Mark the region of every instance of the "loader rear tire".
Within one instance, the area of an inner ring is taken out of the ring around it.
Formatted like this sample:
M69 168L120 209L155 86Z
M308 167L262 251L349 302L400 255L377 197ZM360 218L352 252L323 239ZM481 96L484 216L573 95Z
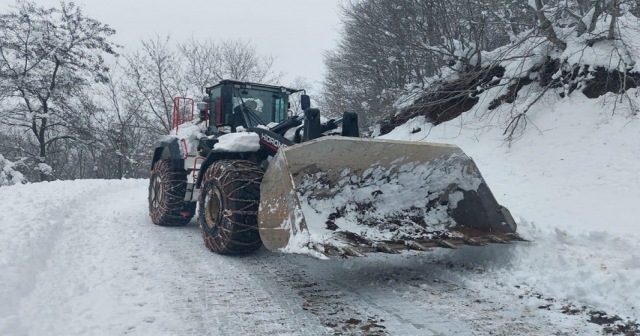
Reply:
M263 172L259 165L250 161L242 160L221 160L213 163L208 169L203 177L198 203L198 220L205 245L212 251L219 254L239 254L252 252L260 248L262 244L259 234L257 223L257 219L260 197L260 184L263 176Z
M157 161L151 174L149 188L149 213L153 223L160 226L184 226L192 219L195 213L194 208L190 203L184 202L187 184L187 172L183 170L173 168L170 158Z

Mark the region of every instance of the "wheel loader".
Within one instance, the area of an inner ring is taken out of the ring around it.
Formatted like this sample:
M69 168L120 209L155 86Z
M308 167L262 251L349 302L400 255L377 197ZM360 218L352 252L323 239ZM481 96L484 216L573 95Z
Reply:
M436 143L395 141L359 137L357 113L344 112L340 118L328 119L321 117L319 110L310 106L310 98L304 91L285 87L229 80L206 88L206 95L200 103L188 98L174 98L173 132L156 142L152 160L149 190L149 212L153 223L162 226L182 226L197 218L205 245L212 251L221 254L237 254L255 251L264 245L268 250L303 254L319 258L361 256L372 252L395 253L412 250L425 251L435 247L456 248L461 245L481 246L490 243L506 243L520 239L516 233L516 224L508 210L497 202L473 161L456 146ZM289 97L301 91L301 115L291 115Z

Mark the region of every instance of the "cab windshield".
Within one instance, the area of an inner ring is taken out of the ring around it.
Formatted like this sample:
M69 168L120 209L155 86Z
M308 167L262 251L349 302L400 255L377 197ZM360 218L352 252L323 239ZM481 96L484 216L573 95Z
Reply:
M266 125L270 123L281 123L286 119L287 113L287 95L278 91L255 88L248 89L246 88L234 88L233 101L233 105L234 113L241 113L243 110L243 101L244 103L244 111L250 110L253 111L257 118L247 116L246 121L248 127L255 127L261 124Z

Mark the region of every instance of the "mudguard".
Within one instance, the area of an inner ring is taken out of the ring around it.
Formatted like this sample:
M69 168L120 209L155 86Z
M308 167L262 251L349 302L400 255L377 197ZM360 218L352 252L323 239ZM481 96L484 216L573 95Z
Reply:
M180 147L179 139L175 137L167 136L162 136L155 142L154 147L154 152L152 161L150 169L153 170L155 163L161 159L170 158L172 161L172 166L175 168L184 169L184 154L181 152Z

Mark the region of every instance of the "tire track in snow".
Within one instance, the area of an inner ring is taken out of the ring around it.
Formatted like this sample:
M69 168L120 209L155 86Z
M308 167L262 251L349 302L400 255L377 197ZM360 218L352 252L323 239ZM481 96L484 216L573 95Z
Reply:
M136 181L134 186L125 190L121 184L114 180L115 193L87 204L84 211L77 212L69 219L76 227L59 242L33 293L25 301L20 313L22 324L15 333L56 335L87 334L200 335L204 334L235 335L239 333L260 334L323 335L327 330L317 321L310 321L292 313L297 304L282 306L258 284L241 259L212 254L204 246L195 222L184 228L169 228L154 226L148 218L146 200L146 181Z
M193 220L187 228L160 228L152 230L159 245L160 253L166 253L174 260L171 264L180 267L180 279L168 280L183 292L175 294L177 305L192 309L192 314L184 318L195 327L189 330L195 334L211 333L223 335L232 335L237 333L287 335L447 335L453 332L462 335L474 335L472 331L459 324L455 325L429 310L418 310L412 305L384 292L377 292L375 288L365 286L365 290L356 290L362 278L349 285L337 279L348 274L354 279L353 271L343 267L341 260L322 261L300 256L277 254L262 249L251 255L230 257L213 254L204 247L196 224Z
M279 300L281 296L271 288L264 287L260 278L269 274L260 274L256 277L257 271L242 258L216 255L204 247L195 219L185 228L165 228L155 227L151 229L151 240L156 244L155 253L165 256L180 275L168 280L176 290L170 294L176 304L176 309L181 311L190 327L187 332L194 335L211 334L221 335L254 334L277 335L325 335L327 330L314 315L301 314L301 302ZM271 258L264 258L261 264L269 268L278 267ZM259 255L266 254L262 250Z
M260 281L279 285L281 293L292 293L302 300L303 309L319 317L323 324L332 334L343 335L477 335L462 323L444 317L429 309L421 309L398 297L397 290L407 284L401 281L409 279L388 279L389 275L396 272L388 270L394 268L393 264L386 260L384 255L378 255L352 260L333 259L329 261L314 260L307 257L288 255L282 255L277 268L273 268L269 277L265 277ZM363 272L364 267L353 267L358 263L374 260L374 266L368 271ZM251 256L246 258L249 264L260 264L260 259Z
M447 251L431 254L390 255L379 254L357 259L321 261L299 256L277 254L261 251L266 255L252 255L241 258L254 270L254 277L266 287L278 287L276 300L296 301L303 306L305 311L318 316L323 324L337 334L394 335L500 335L524 334L545 335L553 334L564 335L600 334L602 327L588 322L588 317L567 315L561 312L540 308L537 300L533 301L514 295L496 276L477 266L456 262L459 253L475 254L472 247L464 251ZM485 249L498 249L488 253L509 261L513 246L493 246ZM480 288L468 279L471 275L485 277L495 286Z
M128 260L122 262L131 246L122 250L118 235L118 227L113 225L120 217L117 208L123 206L131 192L140 186L139 181L82 181L73 181L74 186L81 190L79 197L72 205L66 203L62 212L65 219L61 222L59 235L49 252L45 267L38 272L32 291L22 298L17 311L19 322L11 334L21 335L44 334L70 334L93 333L104 328L110 329L111 320L114 316L112 306L118 307L123 301L117 286L127 284L126 280L130 275L122 267L129 264Z

